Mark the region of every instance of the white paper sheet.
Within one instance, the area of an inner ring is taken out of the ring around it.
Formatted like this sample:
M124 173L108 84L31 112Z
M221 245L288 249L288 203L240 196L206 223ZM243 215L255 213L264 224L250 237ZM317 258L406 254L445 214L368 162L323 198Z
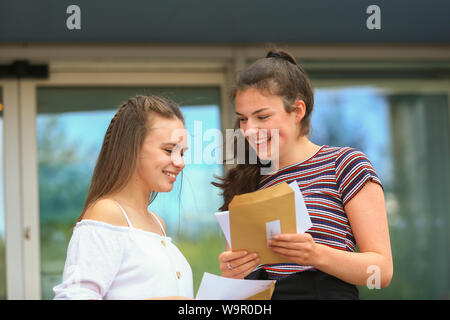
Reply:
M297 180L287 184L294 190L295 196L296 221L296 229L298 234L303 233L313 226L309 215L301 192L298 186Z
M256 280L234 279L223 277L205 272L196 296L196 300L243 300L269 288L274 281L275 280Z
M223 211L221 212L216 212L215 215L221 228L230 247L231 247L230 225L229 220L229 211Z
M275 221L266 222L266 239L269 240L274 238L274 236L281 233L281 227L280 220L273 220Z
M298 234L303 233L307 231L312 225L302 194L298 186L297 181L294 181L288 184L294 191L295 196L296 222L296 228ZM215 215L230 247L232 248L230 232L229 211L223 211L221 212L216 212Z

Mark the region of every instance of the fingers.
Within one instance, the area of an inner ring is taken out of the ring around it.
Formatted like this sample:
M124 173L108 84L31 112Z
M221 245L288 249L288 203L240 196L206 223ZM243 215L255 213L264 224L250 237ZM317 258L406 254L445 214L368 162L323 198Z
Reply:
M301 251L307 251L311 250L314 243L312 238L308 233L307 235L303 234L279 234L274 239L270 239L268 242L269 247L273 250L277 252L281 253L285 255L297 255L294 253Z
M276 236L268 242L269 247L272 251L278 255L285 257L290 260L298 264L303 265L313 265L318 258L317 251L317 246L314 241L311 235L305 233L303 234L281 234Z
M268 245L271 250L277 251L281 251L281 249L283 249L298 250L299 246L300 243L298 242L286 241L270 239L269 241L268 239Z
M280 247L290 249L298 249L299 247L299 243L297 242L284 241L276 240L269 240L268 243L269 247L275 248Z
M255 253L255 258L243 264L238 267L234 268L230 271L231 276L235 278L243 278L249 274L257 267L259 263L259 259Z
M272 240L282 241L295 242L307 242L312 240L312 236L308 233L302 233L300 234L277 234Z
M231 260L233 260L244 257L248 253L245 251L223 251L219 256L219 261L222 262L227 262Z
M268 240L268 244L270 248L278 253L282 253L284 255L296 255L296 252L304 250L310 250L313 244L313 240L310 234L303 233L305 234L281 234L277 235L272 239Z
M244 266L248 264L250 262L257 259L257 255L256 253L252 253L252 254L245 255L245 256L241 258L228 261L225 262L227 269L231 269L229 268L230 266L232 270L235 270L242 269L242 266Z
M299 254L298 250L292 249L288 249L281 247L277 247L271 246L272 251L279 255L285 256L288 257L294 257L299 255Z
M231 252L233 251L225 251L219 255L220 267L222 272L222 276L236 278L242 278L252 272L259 263L259 259L256 253L247 254L247 252L243 251Z
M308 256L314 247L314 242L311 235L306 233L301 234L278 234L268 242L270 248L276 253L291 259L296 259L300 256ZM222 252L219 256L220 268L224 277L239 278L243 278L254 270L259 264L259 259L256 253L251 253L249 254L245 251L234 251L229 250Z

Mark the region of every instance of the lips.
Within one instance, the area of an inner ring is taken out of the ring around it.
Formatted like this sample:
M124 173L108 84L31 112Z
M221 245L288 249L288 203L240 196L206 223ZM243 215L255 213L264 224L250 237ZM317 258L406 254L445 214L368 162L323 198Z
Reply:
M271 141L271 137L264 137L266 138L252 139L250 140L252 144L258 147L266 144Z
M254 142L256 145L265 144L271 140L270 138L271 137L257 140Z
M178 174L178 173L165 170L163 170L163 173L173 182L175 181Z

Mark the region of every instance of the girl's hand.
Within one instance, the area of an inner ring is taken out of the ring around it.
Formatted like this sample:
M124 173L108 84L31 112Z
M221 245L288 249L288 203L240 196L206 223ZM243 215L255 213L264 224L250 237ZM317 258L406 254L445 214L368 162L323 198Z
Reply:
M299 265L314 266L317 264L318 256L318 246L314 241L311 235L307 233L300 234L278 234L272 239L268 240L269 247L272 251L279 255L288 259Z
M220 268L222 272L222 276L231 278L242 279L253 271L259 263L259 259L257 253L251 253L249 254L245 251L235 251L237 252L229 251L223 251L219 256Z

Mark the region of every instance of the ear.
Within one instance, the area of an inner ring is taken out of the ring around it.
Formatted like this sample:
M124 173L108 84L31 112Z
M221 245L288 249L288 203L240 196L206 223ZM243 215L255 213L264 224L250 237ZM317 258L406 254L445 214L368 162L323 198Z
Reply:
M296 116L295 114L295 119L296 123L300 123L304 116L306 112L306 106L303 100L297 99L295 103L296 111L295 109Z

